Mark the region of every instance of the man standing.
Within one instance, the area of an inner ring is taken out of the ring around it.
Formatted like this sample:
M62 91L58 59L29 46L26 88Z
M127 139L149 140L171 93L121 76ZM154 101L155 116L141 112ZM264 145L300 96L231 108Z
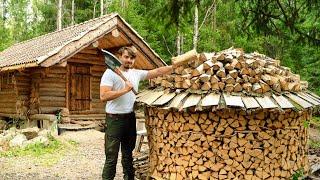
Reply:
M104 180L110 180L114 179L116 171L116 166L118 157L118 153L121 145L122 161L123 171L125 180L134 180L134 174L132 152L135 147L136 137L136 119L133 110L134 103L136 98L134 93L130 90L134 89L138 92L139 81L147 79L151 79L162 75L171 73L173 68L169 66L162 67L148 71L142 70L132 69L135 61L136 53L129 47L121 47L119 50L117 55L122 64L120 67L122 74L126 77L128 81L124 82L118 75L109 69L106 70L102 77L100 85L100 99L105 102L106 100L106 121L105 144L105 152L106 158L102 176Z

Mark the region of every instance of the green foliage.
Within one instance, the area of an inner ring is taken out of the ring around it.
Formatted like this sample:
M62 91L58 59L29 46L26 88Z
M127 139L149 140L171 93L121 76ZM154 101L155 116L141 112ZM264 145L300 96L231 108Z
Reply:
M260 0L247 1L221 0L159 0L155 1L147 0L125 0L121 1L106 1L106 13L117 12L135 29L161 58L169 64L171 57L177 55L176 40L179 31L184 39L181 48L184 53L192 48L194 12L194 5L199 1L199 25L203 24L199 32L198 52L219 51L231 47L242 48L247 52L257 51L271 57L281 60L281 65L290 67L294 73L300 74L302 80L307 80L312 91L320 94L320 44L315 43L319 39L320 23L319 1L299 0L272 1ZM4 24L0 28L0 51L17 42L51 32L56 29L56 22L57 2L53 0L10 0L5 7L0 6L1 10L6 10L7 15L0 20L0 24ZM75 22L80 23L91 19L100 15L100 1L80 0L75 0ZM63 1L63 28L71 25L71 1ZM207 11L214 1L216 4L216 11ZM284 8L283 11L279 8L281 4ZM273 17L269 15L277 15Z
M304 120L303 123L304 128L309 128L310 126L310 121Z
M320 123L320 116L314 116L313 118L312 116L312 121L315 122ZM319 125L320 125L320 124L319 123Z
M259 34L277 36L281 38L287 38L293 40L297 42L306 42L311 43L315 45L320 45L320 41L319 32L320 34L319 17L320 13L319 11L320 5L320 1L300 0L287 0L277 1L255 0L250 1L241 1L240 5L242 14L244 19L244 30L248 32L255 32Z
M10 32L4 25L4 23L2 19L0 19L1 28L0 29L0 51L4 50L7 47L11 44L12 39L11 39L9 34Z
M34 15L33 27L34 37L50 32L54 31L56 28L56 15L57 11L56 9L56 5L55 1L49 0L45 3L44 1L40 0L33 0L33 7Z
M98 17L100 12L99 11L99 7L97 3L96 6L96 11L95 15L93 15L94 1L84 0L75 0L75 4L76 8L75 13L75 21L76 23L80 23L91 19L94 17ZM70 5L69 6L69 13L71 13L71 1L69 1ZM65 25L68 26L68 24ZM70 17L69 20L70 22ZM71 16L70 14L69 16Z
M318 116L313 116L310 121L310 125L314 127L316 127L320 132L320 117Z
M320 148L320 142L312 140L309 140L309 144L310 148L316 149Z
M303 169L300 169L296 171L292 176L292 180L297 180L301 179L304 175L304 173Z
M307 64L302 70L301 74L303 79L309 82L309 85L310 89L319 95L320 95L320 60L317 61L313 63ZM316 54L319 55L319 54L320 53Z

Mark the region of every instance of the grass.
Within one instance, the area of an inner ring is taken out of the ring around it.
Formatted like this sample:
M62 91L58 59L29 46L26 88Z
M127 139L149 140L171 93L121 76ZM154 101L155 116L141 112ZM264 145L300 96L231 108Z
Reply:
M311 120L314 122L318 123L320 126L320 116L313 116Z
M296 171L292 176L292 180L297 180L301 179L304 175L303 169L300 169Z
M51 166L55 164L61 160L67 152L69 152L73 150L79 143L70 140L70 141L63 142L52 137L49 137L49 143L46 147L43 143L31 144L23 148L16 148L8 149L10 150L4 152L0 152L0 158L3 157L9 158L18 157L26 157L31 158L34 163L44 166Z
M320 116L313 116L311 120L310 121L310 125L312 126L319 131L320 131ZM311 139L309 139L309 147L312 148L317 149L315 148L320 148L320 141L316 141Z
M309 142L310 149L311 148L316 149L320 148L320 142L319 141L315 141L310 139Z
M68 142L70 145L77 146L79 145L79 143L73 140L69 140Z
M61 142L57 140L52 137L49 138L49 143L47 146L42 143L31 144L23 148L13 148L7 151L0 153L0 157L10 157L29 156L38 157L43 155L46 154L51 154L58 151L62 150L63 147Z
M310 121L310 125L311 125L318 129L319 131L320 129L320 116L313 116Z

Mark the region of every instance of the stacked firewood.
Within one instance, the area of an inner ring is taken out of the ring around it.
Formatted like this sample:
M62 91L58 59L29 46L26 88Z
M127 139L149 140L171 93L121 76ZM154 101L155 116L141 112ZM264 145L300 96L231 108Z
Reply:
M307 82L303 81L300 81L300 76L292 73L289 68L280 66L280 61L255 52L255 53L246 54L240 49L235 49L231 48L220 52L215 53L195 55L189 63L176 67L173 74L153 79L150 86L161 86L165 88L178 89L185 89L209 91L241 92L262 94L271 91L279 92L284 91L300 91L307 88Z
M296 172L300 170L307 172L308 168L307 149L307 129L304 125L306 120L310 119L310 112L306 110L300 111L296 111L289 109L283 111L263 109L251 112L247 112L240 109L222 109L214 111L186 112L181 112L165 109L159 109L155 107L149 107L146 109L147 117L146 122L150 152L150 172L153 177L157 179L271 179L288 179Z
M133 164L135 171L135 177L140 180L144 180L147 179L149 170L149 156L148 151L144 151L144 152L134 155Z

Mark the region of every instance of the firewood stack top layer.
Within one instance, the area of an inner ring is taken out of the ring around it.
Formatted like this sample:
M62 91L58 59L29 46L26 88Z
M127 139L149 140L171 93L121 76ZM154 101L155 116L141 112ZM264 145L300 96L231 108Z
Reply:
M164 76L151 80L151 87L156 88L142 92L137 97L137 101L152 106L160 106L163 108L169 108L184 109L190 107L196 107L196 109L202 109L205 107L239 107L249 109L260 109L279 108L284 109L293 108L304 109L314 107L320 105L320 97L306 90L309 83L300 80L300 76L292 73L290 69L286 67L280 66L280 61L255 52L248 54L239 49L231 48L217 53L203 53L195 57L186 64L177 67L172 74Z

